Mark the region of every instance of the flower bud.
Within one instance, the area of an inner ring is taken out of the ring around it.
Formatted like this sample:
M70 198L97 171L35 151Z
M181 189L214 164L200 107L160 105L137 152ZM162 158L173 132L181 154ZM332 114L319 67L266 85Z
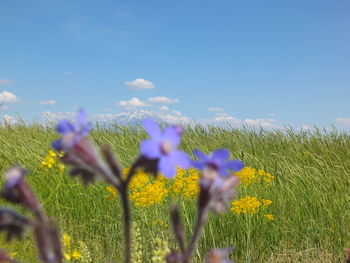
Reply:
M17 166L8 169L5 174L5 178L6 184L5 182L4 188L1 194L4 198L11 202L15 203L19 203L24 205L30 210L37 215L40 213L40 203L39 203L30 187L24 179L24 177L27 172L25 169Z
M1 208L0 211L0 231L5 231L7 234L6 238L8 242L9 241L10 241L15 237L19 239L22 237L26 229L30 223L28 219L19 214L12 210L5 208Z

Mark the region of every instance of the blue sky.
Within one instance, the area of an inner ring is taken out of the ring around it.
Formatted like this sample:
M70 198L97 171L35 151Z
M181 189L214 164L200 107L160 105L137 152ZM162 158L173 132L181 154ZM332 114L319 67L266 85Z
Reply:
M170 122L186 122L194 119L199 122L212 123L228 122L234 125L259 125L269 128L291 125L296 128L312 126L350 128L350 0L329 1L323 0L210 1L154 0L141 1L95 0L56 1L50 0L0 0L0 87L1 117L10 120L18 114L28 122L46 117L53 118L73 115L79 107L84 107L93 118L102 120L143 110Z

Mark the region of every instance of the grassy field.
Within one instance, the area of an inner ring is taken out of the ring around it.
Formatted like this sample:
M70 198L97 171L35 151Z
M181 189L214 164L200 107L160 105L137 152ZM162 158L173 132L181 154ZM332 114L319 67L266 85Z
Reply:
M239 188L239 198L249 195L273 201L266 211L274 216L275 220L267 220L260 211L254 215L229 213L221 215L211 215L196 250L194 262L203 262L207 250L212 247L220 247L235 246L233 258L238 262L344 262L344 248L350 246L350 134L334 132L302 132L296 133L291 130L284 132L253 131L210 127L204 128L198 127L186 129L180 148L189 153L195 148L208 152L218 148L230 149L231 157L243 160L245 165L271 173L275 178L270 186L259 183ZM73 247L78 247L83 243L87 248L94 262L122 262L123 246L121 212L118 197L112 200L107 200L106 184L102 182L85 188L80 182L55 168L49 169L42 167L41 163L50 148L50 143L58 137L53 128L45 128L39 125L26 125L0 127L0 168L2 173L11 166L18 163L26 167L29 171L27 178L37 194L48 214L56 219L62 233L68 233L71 237ZM145 207L132 207L132 213L140 233L138 248L142 252L143 262L151 262L151 255L156 246L156 238L169 241L170 247L174 246L168 215L168 206L175 201L179 203L188 236L195 218L194 198L174 197L168 196L162 204ZM129 127L116 127L108 129L97 128L90 134L97 145L110 144L124 167L128 167L137 155L139 142L147 136L141 129ZM2 236L2 247L16 253L16 259L26 262L37 262L31 235L27 234L23 241L7 244ZM21 207L15 207L20 211L25 212ZM10 205L1 200L3 205Z

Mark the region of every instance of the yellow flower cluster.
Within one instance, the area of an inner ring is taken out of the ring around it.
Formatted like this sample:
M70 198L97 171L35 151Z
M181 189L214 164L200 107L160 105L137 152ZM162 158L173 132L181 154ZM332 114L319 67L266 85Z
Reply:
M172 193L187 198L194 196L199 192L199 188L198 184L199 178L199 171L195 169L191 168L187 170L178 167L177 173L173 182L171 180L167 180L163 175L159 174L157 178L154 178L140 169L136 173L132 178L130 184L130 193L129 197L136 207L147 207L156 204L162 203L169 193ZM109 200L115 199L117 192L113 187L109 186L105 188L109 195L105 197ZM123 171L123 176L126 176L130 168L125 168Z
M259 200L255 197L249 196L245 196L247 197L240 198L239 200L235 201L232 202L232 206L231 211L232 211L237 214L245 213L250 214L257 214L260 208L265 208L272 204L272 200L263 199Z
M64 152L56 153L55 151L51 150L50 149L47 155L41 163L42 167L49 168L58 167L58 169L62 172L64 171L65 167L65 165L58 159L61 157L63 157Z
M274 220L274 216L271 214L265 214L264 217L269 220Z
M65 259L70 261L70 260L74 259L76 260L81 259L81 254L78 250L74 249L72 249L71 244L71 238L68 234L64 233L63 236L63 245L64 249L63 254Z
M165 181L161 177L157 177L154 181L154 182L148 184L138 191L132 191L132 192L129 197L132 202L133 202L135 206L140 207L145 207L153 205L162 203L164 199L168 194L168 189L165 188Z
M180 168L178 168L177 173L175 177L174 182L169 188L170 191L175 194L180 195L186 198L194 196L199 192L199 187L198 183L199 179L199 171L195 169L191 168L187 170Z
M113 200L117 195L117 191L114 187L110 186L107 186L106 189L109 194L110 195L106 196L107 200Z
M272 181L275 177L270 174L271 173L266 173L264 170L260 169L258 171L254 168L250 167L244 167L243 169L238 172L236 172L233 174L240 178L240 181L242 185L246 187L247 186L256 182L261 181L268 184L272 182Z

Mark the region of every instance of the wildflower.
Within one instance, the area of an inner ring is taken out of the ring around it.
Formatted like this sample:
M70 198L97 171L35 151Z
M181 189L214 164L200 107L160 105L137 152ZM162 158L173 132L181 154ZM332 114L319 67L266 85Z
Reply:
M255 168L249 167L244 167L241 171L235 172L234 175L239 177L242 184L242 185L246 187L256 182L260 182L261 181L265 183L266 184L270 184L275 177L261 169L258 170L258 172Z
M266 207L272 204L272 201L270 200L265 199L261 199L261 201L262 205Z
M117 193L116 189L115 188L111 186L107 186L106 189L109 193L110 194L106 197L107 199L108 200L112 200L116 197Z
M80 109L79 113L77 117L76 124L72 124L69 120L65 119L61 120L56 127L57 132L61 134L62 138L56 141L52 144L53 148L59 151L68 151L82 138L88 135L91 130L92 126L87 120L86 114L83 109Z
M183 152L176 149L180 142L180 137L181 135L178 128L173 126L167 127L164 132L162 132L156 122L150 119L143 121L143 127L148 133L151 138L150 140L145 140L141 143L140 150L142 155L149 159L154 160L158 160L157 164L158 170L162 173L167 177L173 177L176 171L174 166L178 165L184 168L189 168L190 162L188 156Z
M5 198L9 201L15 203L23 204L24 205L35 214L38 215L41 213L41 207L33 192L30 187L24 179L27 172L24 168L16 166L9 168L6 172L4 176L6 182L4 186L3 190L0 195Z
M170 252L169 246L167 241L165 240L161 240L160 238L156 238L156 249L152 251L152 255L151 262L154 263L161 263L165 262L166 258L166 257Z
M271 214L265 214L264 217L269 220L274 220L274 216Z
M238 160L228 161L229 155L229 151L225 149L220 149L213 152L213 153L208 156L202 153L202 152L198 150L194 150L193 152L195 156L199 159L198 161L194 161L193 164L196 168L203 171L207 169L212 170L207 174L214 174L211 172L214 172L221 176L230 176L230 174L227 170L231 170L235 172L239 171L244 167L243 162L242 162Z
M63 152L56 153L55 151L51 150L50 149L47 155L41 163L42 167L51 169L52 168L56 166L59 170L60 172L64 172L65 166L58 158L60 158L64 156Z
M137 173L132 177L129 188L131 189L129 190L135 191L139 190L148 183L149 183L150 179L148 175L141 169L139 169L135 172Z
M63 254L62 256L61 246L59 238L59 234L56 225L54 221L48 218L37 221L33 223L35 237L37 242L37 246L39 251L39 259L43 262L62 262Z
M187 170L178 167L177 172L175 178L174 177L174 182L169 188L170 191L175 194L180 195L186 198L196 195L199 191L199 172L197 169L191 168Z
M156 204L160 204L168 194L168 189L165 188L165 182L161 180L157 179L152 183L148 184L144 187L138 191L133 191L130 195L130 199L134 204L135 206L140 207L147 207Z
M227 208L230 200L234 198L236 194L234 187L238 185L239 179L228 172L229 170L238 171L244 167L243 162L237 160L229 161L229 152L225 149L218 149L208 156L197 150L194 151L195 156L200 160L193 162L193 166L203 171L200 181L200 192L198 206L202 209L207 206L215 212L219 213L224 212Z
M43 167L50 168L52 168L56 163L56 153L52 150L50 150L48 154L45 158L41 163Z
M63 242L64 250L63 255L66 260L76 259L80 259L81 258L81 254L78 250L74 249L72 249L71 244L71 238L68 234L64 233L63 236Z
M65 119L61 120L56 127L57 132L62 135L61 139L55 141L51 146L58 151L59 150L63 163L73 165L70 174L72 176L80 176L84 183L87 184L96 180L99 175L104 175L108 174L106 165L105 164L100 157L95 147L87 137L92 127L88 121L85 112L81 109L77 117L76 123L74 124ZM63 157L62 155L62 151L64 151ZM61 167L62 171L65 168Z
M259 200L255 197L250 196L246 196L236 201L232 202L232 206L231 211L232 211L237 214L245 213L250 214L257 214L260 208L265 208L271 205L272 201L267 199L263 199ZM265 215L266 219L273 220L273 216L271 215Z
M242 213L255 214L257 213L259 208L262 204L256 197L247 196L245 197L240 199L232 202L233 207L231 209L234 213L238 214Z
M263 182L264 182L268 184L272 182L272 181L275 177L273 176L269 173L264 173L262 178Z
M253 183L258 181L259 177L255 169L251 167L244 167L243 169L239 171L234 173L234 175L239 177L241 182L244 187L248 186ZM261 171L260 169L259 172Z
M2 208L1 210L0 208L0 231L5 231L6 233L6 237L7 241L10 241L15 237L19 239L24 235L25 230L29 225L29 220L12 210L6 208Z

